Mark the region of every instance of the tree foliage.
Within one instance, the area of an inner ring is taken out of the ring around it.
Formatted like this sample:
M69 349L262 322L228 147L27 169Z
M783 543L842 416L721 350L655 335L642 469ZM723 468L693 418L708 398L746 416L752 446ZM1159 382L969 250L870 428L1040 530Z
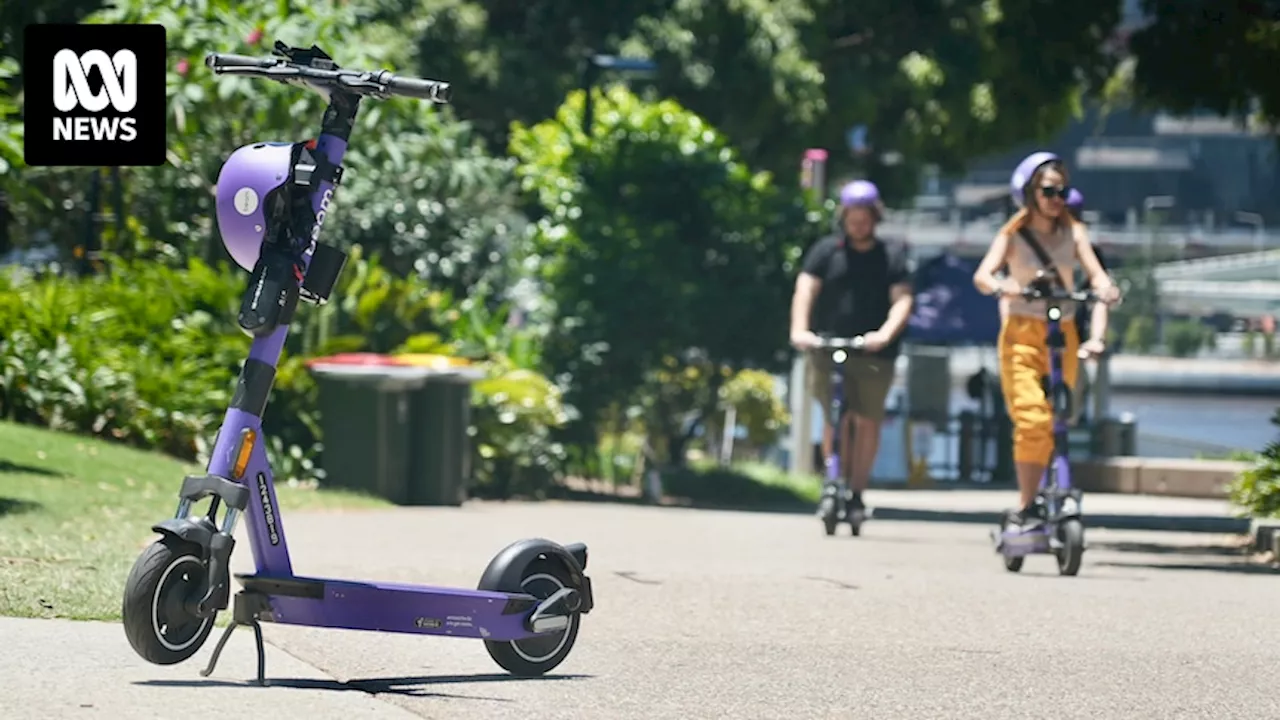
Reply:
M1067 124L1079 103L1082 85L1100 90L1113 60L1100 47L1118 19L1118 2L1091 0L1064 13L1060 4L1039 0L1017 3L982 0L647 0L566 4L543 0L368 0L385 18L397 17L416 38L421 73L453 79L460 88L458 107L495 146L505 146L510 121L532 124L551 116L567 92L583 86L589 53L600 52L652 58L658 67L654 76L629 81L681 103L724 132L750 166L770 170L785 183L792 183L801 152L812 145L834 149L833 171L869 174L894 200L914 195L916 171L923 162L958 171L969 158L1031 139L1043 139ZM844 152L847 132L858 123L868 125L874 152L857 156ZM883 163L886 150L901 154L900 164Z
M688 368L700 368L709 392L655 409L648 420L668 436L690 432L682 413L713 410L723 368L757 365L775 368L785 341L791 272L802 248L822 229L799 195L777 187L767 173L751 172L719 131L672 100L648 104L619 85L599 94L597 121L588 135L580 125L584 93L573 93L553 120L513 129L512 151L520 160L520 181L543 209L531 241L545 262L542 278L554 318L545 361L572 386L571 402L592 422L608 407L636 403L638 391L659 371L684 376Z
M1280 59L1280 4L1272 0L1255 1L1189 0L1176 3L1143 0L1144 10L1152 16L1152 23L1133 34L1128 46L1136 61L1132 79L1134 95L1142 104L1181 113L1203 110L1238 116L1258 115L1259 120L1274 124L1280 121L1280 87L1272 73Z
M157 168L121 169L124 211L129 221L119 236L107 229L106 248L127 253L158 252L179 259L193 254L211 262L224 260L213 219L213 188L221 163L239 146L262 140L302 140L317 133L325 101L316 93L255 78L216 76L202 62L209 52L267 54L274 39L297 45L320 44L346 66L412 68L413 49L402 41L402 30L389 23L370 20L375 10L358 3L277 2L247 5L229 0L213 0L165 5L141 0L123 0L89 17L88 22L158 22L169 28L168 164ZM339 210L326 227L326 238L344 247L360 244L399 274L415 274L460 297L481 292L492 294L509 283L520 259L511 243L522 231L523 219L515 206L512 161L489 155L465 122L420 100L394 99L364 103L345 163L348 171L337 197ZM85 181L94 170L30 168L24 178L47 201L87 213ZM80 240L85 218L81 212L56 214L35 205L14 212L24 221L18 233L49 232L66 246Z

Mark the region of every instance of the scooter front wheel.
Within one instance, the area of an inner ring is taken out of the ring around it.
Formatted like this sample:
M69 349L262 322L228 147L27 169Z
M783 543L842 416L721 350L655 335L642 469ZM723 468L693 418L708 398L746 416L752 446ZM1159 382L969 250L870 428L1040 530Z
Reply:
M1061 546L1057 551L1057 557L1059 572L1062 576L1076 576L1080 570L1084 548L1084 529L1082 521L1077 518L1071 518L1062 522L1058 528L1058 534Z
M215 615L200 618L192 610L206 569L199 546L171 537L165 537L148 546L137 559L126 581L122 606L123 626L129 643L142 658L154 664L165 665L177 664L191 657L201 648L214 626Z
M822 521L824 530L827 536L833 536L836 532L838 525L838 517L835 498L830 496L824 496L820 501L818 514Z

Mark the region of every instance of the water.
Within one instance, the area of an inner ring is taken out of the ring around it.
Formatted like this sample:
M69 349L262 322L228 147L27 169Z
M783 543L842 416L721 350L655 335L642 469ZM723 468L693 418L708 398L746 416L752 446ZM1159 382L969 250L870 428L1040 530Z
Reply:
M1206 396L1177 396L1142 393L1117 393L1112 396L1112 413L1130 412L1135 416L1141 446L1146 439L1153 445L1175 444L1179 441L1193 445L1203 445L1223 451L1240 450L1257 451L1273 440L1280 439L1280 429L1270 423L1270 419L1280 403L1274 398ZM1139 447L1139 455L1152 455Z
M1183 395L1148 393L1112 392L1112 415L1133 414L1138 434L1136 452L1137 456L1175 458L1222 457L1234 451L1258 451L1274 440L1280 439L1280 429L1269 422L1280 403L1277 399L1239 396ZM881 447L873 473L874 478L899 480L907 475L903 427L900 419L891 415L884 424ZM949 466L956 456L956 439L944 436L934 436L930 442L930 464L939 467ZM978 410L978 405L960 387L952 391L950 412L954 415L966 409ZM822 417L815 402L812 423L815 443L820 438ZM887 404L892 409L898 404L901 386L894 388ZM995 447L987 448L993 462Z

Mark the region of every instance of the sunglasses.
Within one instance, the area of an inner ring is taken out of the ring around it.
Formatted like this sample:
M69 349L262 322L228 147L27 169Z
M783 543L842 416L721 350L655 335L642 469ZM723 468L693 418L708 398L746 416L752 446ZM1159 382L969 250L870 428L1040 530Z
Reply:
M1061 186L1042 186L1039 188L1042 195L1048 199L1060 198L1066 201L1071 188L1062 184Z

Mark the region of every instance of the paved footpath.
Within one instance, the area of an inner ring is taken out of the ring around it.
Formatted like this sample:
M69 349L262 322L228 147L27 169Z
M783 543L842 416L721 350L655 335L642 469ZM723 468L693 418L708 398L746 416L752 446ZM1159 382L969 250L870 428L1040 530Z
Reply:
M476 641L267 626L269 688L254 687L251 633L238 630L213 678L198 677L213 642L184 666L149 666L134 656L117 624L0 619L0 719L63 718L158 719L195 711L240 718L251 712L281 718L511 718L543 720L897 718L1207 719L1280 717L1280 574L1249 561L1218 528L1186 519L1227 517L1222 503L1122 496L1089 495L1085 509L1116 527L1146 516L1145 530L1093 528L1081 576L1060 579L1050 557L1032 557L1021 575L1007 574L989 544L983 519L1008 501L1008 493L881 491L867 497L882 513L857 537L826 538L813 516L572 503L472 503L461 509L421 508L285 517L296 570L304 574L473 586L489 557L508 542L527 535L587 541L599 606L584 622L576 650L551 678L524 681L505 677ZM238 552L238 570L248 570L249 553Z

